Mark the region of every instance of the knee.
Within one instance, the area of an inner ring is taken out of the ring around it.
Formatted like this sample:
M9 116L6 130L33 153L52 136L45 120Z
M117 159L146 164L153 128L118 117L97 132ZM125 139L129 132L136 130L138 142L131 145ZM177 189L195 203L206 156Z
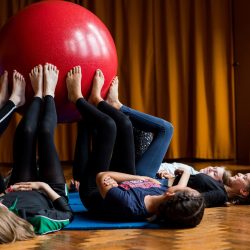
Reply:
M119 127L123 129L123 131L133 131L133 126L128 116L124 115L120 117L119 120Z
M107 135L111 134L115 134L116 136L117 127L116 129L116 124L114 120L108 117L107 117L101 126L104 133L109 134Z
M53 130L52 130L50 125L46 123L41 123L40 128L39 126L39 131L38 133L39 137L45 138L46 137L53 136Z
M34 127L29 125L30 124L23 124L23 126L18 126L16 130L16 134L23 135L24 135L24 138L28 138L33 136L36 132L35 128Z
M172 124L169 122L162 119L160 119L160 125L161 129L160 129L162 133L167 134L172 136L174 128Z

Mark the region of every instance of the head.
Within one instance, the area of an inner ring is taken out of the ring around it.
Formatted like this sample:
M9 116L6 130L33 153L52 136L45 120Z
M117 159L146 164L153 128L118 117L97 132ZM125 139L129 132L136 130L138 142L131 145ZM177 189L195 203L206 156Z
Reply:
M249 203L250 201L250 173L243 174L241 173L236 174L236 175L229 178L228 187L230 188L227 188L228 196L231 201L232 199L234 203Z
M160 204L158 211L157 216L160 221L168 226L174 227L185 228L195 227L200 223L204 213L205 203L203 198L199 192L193 189L187 187L174 192L176 193L167 192L165 201Z
M35 237L35 235L33 227L30 223L17 216L12 212L7 209L4 205L0 205L0 244L14 242L20 240L27 240Z
M216 180L221 182L225 184L227 184L228 181L231 176L231 172L225 169L225 167L221 166L222 167L214 166L208 166L208 167L201 169L200 172L205 174L211 177Z

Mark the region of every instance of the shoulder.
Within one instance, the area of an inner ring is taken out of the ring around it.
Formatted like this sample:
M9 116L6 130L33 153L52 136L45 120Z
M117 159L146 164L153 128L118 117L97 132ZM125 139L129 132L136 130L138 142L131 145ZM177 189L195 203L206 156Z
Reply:
M192 187L193 185L199 187L203 189L210 190L221 190L224 194L225 190L223 183L220 182L205 174L201 173L196 175L190 176L190 182Z
M191 179L192 177L193 179L203 181L209 183L214 183L219 185L221 183L217 181L212 178L212 177L202 173L198 173L200 174L192 175Z

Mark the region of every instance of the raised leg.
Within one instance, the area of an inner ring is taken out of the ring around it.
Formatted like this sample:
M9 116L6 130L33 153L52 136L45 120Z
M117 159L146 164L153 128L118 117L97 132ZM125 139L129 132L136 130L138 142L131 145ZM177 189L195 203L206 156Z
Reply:
M78 173L81 173L80 183L80 193L85 193L87 188L89 191L89 186L95 186L95 177L98 172L105 171L109 169L110 161L112 155L114 143L116 136L116 127L114 121L110 117L105 114L101 112L94 106L100 102L104 102L100 99L94 98L91 97L91 104L84 99L81 92L81 69L78 65L71 70L68 73L66 80L68 92L68 96L71 101L76 104L77 108L83 117L84 126L84 130L87 129L88 133L88 136L94 137L91 151L87 158L88 159L84 158L85 154L81 154L82 150L84 150L84 146L88 140L86 137L80 137L83 136L87 136L85 132L78 134L77 145L75 157L75 166L82 169L78 169ZM80 128L79 132L83 131ZM81 141L84 144L80 144Z
M141 175L145 175L149 176L154 177L159 168L161 163L163 160L166 153L173 134L173 126L168 122L164 120L135 110L125 106L119 101L118 94L118 79L116 76L113 80L108 93L106 101L115 108L119 110L129 117L134 127L139 130L153 133L153 140L147 148L146 150L136 162L136 174Z
M55 147L54 140L54 131L57 124L57 116L54 99L55 91L58 79L59 72L55 66L49 63L45 64L43 73L44 75L44 86L43 90L44 102L44 107L43 112L41 116L39 129L38 134L38 144L39 166L39 174L40 180L46 182L50 184L64 184L65 180L63 172L59 158Z
M160 118L156 117L134 110L123 105L120 110L125 114L129 116L132 123L137 129L148 132L152 132L154 136L153 135L153 140L136 164L136 173L139 175L146 175L151 177L155 176L163 160L169 146L172 136L173 132L173 128L172 124Z
M6 70L3 75L0 78L0 135L4 132L6 128L7 128L13 114L17 107L19 107L24 104L25 100L25 81L22 75L16 71L14 71L13 76L13 87L12 92L10 98L8 96L8 75Z
M116 82L117 78L114 78L111 84L111 87L108 94L108 101L104 102L100 102L98 106L97 105L98 109L107 114L115 121L117 129L117 133L115 145L110 169L114 171L122 172L130 174L135 174L135 154L134 145L133 128L131 123L128 117L118 110L116 105L115 98L115 91L112 91L112 88L116 88ZM97 70L93 80L93 86L92 90L96 89L94 92L92 91L91 95L92 99L94 99L92 96L98 96L100 90L104 83L104 77L101 71ZM118 99L118 93L117 96Z
M28 109L24 115L17 128L14 136L13 149L13 169L10 180L9 184L13 184L17 182L26 181L33 181L37 180L36 150L37 129L42 101L41 96L38 94L42 87L41 81L43 75L35 72L37 71L33 69L30 74L32 75L31 81L35 94L32 102ZM20 100L20 95L13 95L13 101ZM22 85L19 84L16 89L17 89Z

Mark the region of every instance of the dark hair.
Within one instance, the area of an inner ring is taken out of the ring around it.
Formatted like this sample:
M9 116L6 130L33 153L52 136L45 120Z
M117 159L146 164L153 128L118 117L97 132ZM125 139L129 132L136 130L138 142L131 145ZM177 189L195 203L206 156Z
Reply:
M200 195L195 195L187 191L179 191L173 196L167 200L162 203L159 207L157 216L161 223L171 227L184 228L188 228L197 226L201 221L203 217L205 206L204 198Z

